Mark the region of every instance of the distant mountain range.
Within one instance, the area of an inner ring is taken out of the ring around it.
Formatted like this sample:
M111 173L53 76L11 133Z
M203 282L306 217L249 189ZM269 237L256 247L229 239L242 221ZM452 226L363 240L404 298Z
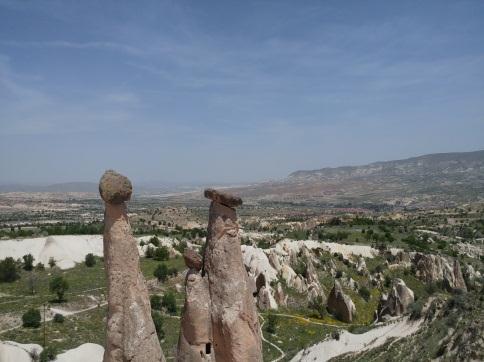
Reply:
M264 200L300 202L300 201L349 205L368 203L382 203L396 205L404 205L423 206L449 204L469 201L484 200L484 150L472 152L430 154L401 160L377 162L361 166L349 166L292 172L286 179L279 181L262 183L248 187L232 190L244 197Z
M295 171L283 180L258 183L249 186L229 187L233 191L248 200L287 202L303 202L349 206L356 206L366 204L378 204L423 207L449 205L465 202L484 200L484 150L470 152L430 154L401 160L378 162L360 166L349 166ZM98 192L98 184L91 182L71 182L42 186L16 185L0 185L0 192ZM135 185L135 192L139 194L154 195L183 194L183 198L200 198L200 191L205 185L181 185L171 183L164 185Z
M0 192L65 192L85 192L89 193L94 192L98 192L98 184L91 182L69 182L67 183L58 183L50 185L37 185L15 184L6 184L0 185Z

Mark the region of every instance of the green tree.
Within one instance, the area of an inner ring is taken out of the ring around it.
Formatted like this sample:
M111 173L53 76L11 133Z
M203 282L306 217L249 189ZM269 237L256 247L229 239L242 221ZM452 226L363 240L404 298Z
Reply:
M163 282L167 280L168 279L169 271L167 265L164 263L162 263L158 265L154 272L154 276L160 281Z
M65 292L69 289L69 285L67 281L61 276L55 276L50 282L49 287L51 292L56 294L57 296L57 301L60 302L64 301L64 296Z
M39 362L46 362L53 361L55 360L57 356L57 352L55 348L52 346L47 346L41 353L39 357L40 357Z
M148 246L145 251L145 257L148 258L153 258L155 249L152 246Z
M6 257L4 260L0 261L0 282L9 282L9 283L13 282L19 278L20 277L17 270L17 266L13 258L11 257Z
M156 236L154 236L149 239L149 243L150 243L155 246L158 247L160 243L160 241L158 237Z
M150 298L151 309L157 310L161 310L162 308L162 300L161 296L157 295L152 295Z
M169 259L169 249L165 246L161 246L157 248L154 253L154 259L160 261L164 261Z
M276 331L278 322L278 318L277 317L274 313L270 312L269 312L267 316L267 322L266 331L269 333L274 334Z
M39 310L37 309L32 309L34 308L30 309L22 315L22 319L23 327L36 328L40 327L41 319L41 315Z
M368 302L370 298L371 294L369 289L367 287L363 286L359 288L359 292L360 296Z
M163 339L165 335L165 333L163 329L163 319L161 313L156 311L152 311L152 317L155 327L156 332L159 340Z
M52 257L50 257L48 263L51 269L52 268L56 266L56 262L54 258Z
M53 318L53 321L56 323L63 323L65 319L65 318L62 314L56 313Z
M94 255L92 253L88 253L85 257L85 265L88 267L92 267L96 264L96 260Z
M30 254L26 254L28 255L24 255L23 258L24 262L23 269L27 271L31 271L33 268L34 257Z
M162 306L166 308L167 312L171 315L175 315L177 311L176 298L173 292L168 292L163 295L162 300Z

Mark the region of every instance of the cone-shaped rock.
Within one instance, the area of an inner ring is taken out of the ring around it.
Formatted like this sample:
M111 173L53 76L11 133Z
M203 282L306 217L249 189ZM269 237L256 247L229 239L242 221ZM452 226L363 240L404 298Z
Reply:
M131 182L124 176L110 170L105 173L100 180L99 189L101 196L105 202L104 231L104 258L108 288L108 310L105 349L103 362L117 362L121 361L140 362L154 362L165 361L151 316L151 310L148 292L143 275L140 270L138 249L129 223L125 201L129 200L132 190Z
M208 233L204 261L204 271L208 277L211 305L211 315L214 353L217 361L229 362L262 361L262 354L260 328L252 290L246 270L243 263L236 212L234 208L242 204L242 200L229 194L207 189L204 196L212 200L209 213Z

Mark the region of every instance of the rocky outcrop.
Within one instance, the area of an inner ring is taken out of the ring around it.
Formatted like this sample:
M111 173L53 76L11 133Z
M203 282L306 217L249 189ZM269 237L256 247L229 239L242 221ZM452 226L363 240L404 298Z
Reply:
M108 362L128 361L137 362L165 361L151 316L151 310L147 287L139 265L139 257L136 240L133 238L127 214L127 208L125 202L129 200L132 192L132 187L129 179L113 171L106 171L100 181L99 188L100 194L105 203L104 228L104 260L107 277L108 309L105 349L103 361Z
M211 309L211 302L209 293L208 276L202 276L200 272L191 267L186 278L186 298L182 317L177 352L177 361L182 362L192 362L215 361L215 355L212 350L212 345L213 341L212 334Z
M416 276L428 283L432 283L440 281L443 281L445 287L451 291L460 290L466 292L467 289L458 260L455 259L452 267L445 258L439 255L416 253L413 258L413 262L416 268Z
M210 207L207 239L202 270L191 269L187 278L187 296L178 346L178 361L204 361L208 360L219 361L262 361L262 352L260 327L253 296L261 292L261 304L269 303L270 293L266 287L267 282L263 274L256 280L250 278L244 265L239 236L239 228L235 208L243 203L241 199L219 191L210 189L205 191L205 197L212 200ZM186 258L187 264L194 265L193 260L198 258Z
M328 300L327 307L329 312L333 314L336 318L344 322L348 323L352 322L353 318L356 314L356 308L353 302L350 297L343 293L340 283L336 279L334 286L329 295Z
M363 257L359 257L356 267L358 274L363 275L364 275L368 274L368 270L366 264L366 263Z
M280 282L278 282L276 288L275 287L274 297L278 306L287 306L287 300L288 296L284 293L282 286Z
M393 286L389 294L383 294L380 300L380 303L378 309L378 316L382 317L385 315L398 316L406 313L408 308L410 304L414 302L414 294L412 290L408 288L402 279L394 279Z
M467 288L465 282L460 265L459 261L456 259L454 260L453 269L453 283L452 288L455 290L460 290L466 292L467 292Z
M183 256L185 263L189 269L194 269L195 271L199 271L202 269L203 263L202 257L197 252L192 249L187 248L184 252Z

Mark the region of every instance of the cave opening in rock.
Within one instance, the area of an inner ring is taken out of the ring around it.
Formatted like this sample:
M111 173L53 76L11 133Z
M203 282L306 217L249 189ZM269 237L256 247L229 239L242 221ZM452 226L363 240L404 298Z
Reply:
M205 351L206 355L210 355L211 353L211 343L207 343L205 347Z

